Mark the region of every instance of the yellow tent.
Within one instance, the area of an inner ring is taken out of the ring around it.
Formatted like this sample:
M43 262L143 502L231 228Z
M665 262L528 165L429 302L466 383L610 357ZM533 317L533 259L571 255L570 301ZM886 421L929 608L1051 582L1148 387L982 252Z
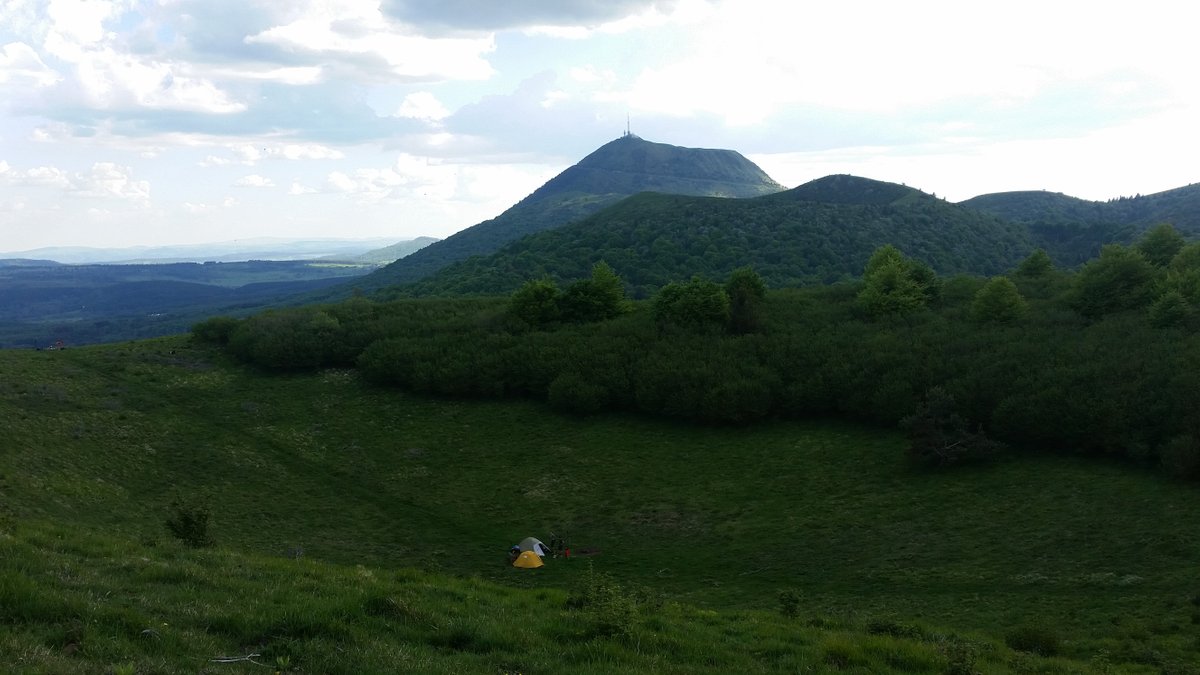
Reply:
M539 556L532 551L523 551L513 563L514 567L531 569L542 567L544 564Z

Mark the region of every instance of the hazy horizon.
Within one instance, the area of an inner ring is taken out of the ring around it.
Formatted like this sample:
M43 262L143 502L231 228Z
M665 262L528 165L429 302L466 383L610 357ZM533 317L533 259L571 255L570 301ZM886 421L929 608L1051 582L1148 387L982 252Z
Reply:
M1199 179L1190 161L1200 142L1191 129L1200 110L1200 87L1190 71L1190 26L1177 6L1157 1L1134 8L1104 4L1017 2L991 7L949 2L866 2L821 6L746 0L576 0L503 4L473 0L312 2L50 0L0 4L0 251L25 251L54 246L120 247L201 244L264 237L441 238L496 215L625 129L627 119L642 138L679 146L736 149L788 188L837 172L905 184L956 201L995 191L1045 190L1098 201L1188 186Z

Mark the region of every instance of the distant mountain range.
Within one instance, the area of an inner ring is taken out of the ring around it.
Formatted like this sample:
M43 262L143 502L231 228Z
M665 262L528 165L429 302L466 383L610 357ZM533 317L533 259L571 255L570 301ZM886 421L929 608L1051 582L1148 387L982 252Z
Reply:
M0 254L0 344L25 344L56 321L55 334L69 329L75 340L93 342L171 332L208 313L246 313L271 306L334 300L361 289L383 297L440 294L494 294L510 292L526 280L546 276L564 282L587 276L594 261L605 260L626 280L635 296L647 297L663 284L697 275L719 280L738 267L750 265L772 286L824 283L857 277L874 248L890 243L942 273L997 274L1010 269L1037 247L1045 248L1058 265L1070 268L1096 255L1106 242L1131 242L1156 223L1169 222L1190 238L1200 237L1200 185L1102 202L1039 191L986 194L955 204L906 186L847 175L830 176L787 190L741 154L728 150L697 149L650 142L629 134L604 145L501 214L440 241L425 237L398 243L391 240L247 240L199 246L142 247L129 249L45 249ZM306 261L278 267L271 263L169 266L176 261L276 260ZM122 261L152 262L158 271L141 270L138 265L110 265ZM112 267L70 264L100 261Z
M359 255L351 257L349 261L358 263L384 265L405 257L419 250L441 240L431 237L418 237L418 238L399 242L380 248L371 250ZM327 256L326 259L335 260L344 260L347 258L336 256Z
M688 148L646 141L634 135L626 135L604 145L555 177L499 216L456 233L356 282L356 287L375 289L413 282L430 275L450 264L473 256L490 254L506 244L527 235L559 227L588 216L639 192L650 191L672 194L738 198L753 197L781 191L784 187L772 179L756 165L738 153L730 150Z
M395 239L300 239L258 238L205 244L131 247L123 248L53 247L15 252L0 252L0 258L45 260L68 264L156 264L186 262L241 262L251 260L301 260L324 259L353 260L368 254L379 257L377 252L393 248L402 254L394 258L375 262L390 262L434 240L425 238L397 243Z
M1061 265L1074 266L1096 256L1104 243L1129 243L1157 223L1170 223L1188 238L1200 238L1200 183L1187 186L1148 195L1139 195L1101 202L1084 200L1059 193L1032 191L1008 192L982 195L965 201L960 204L1027 226L1035 245L1045 249Z

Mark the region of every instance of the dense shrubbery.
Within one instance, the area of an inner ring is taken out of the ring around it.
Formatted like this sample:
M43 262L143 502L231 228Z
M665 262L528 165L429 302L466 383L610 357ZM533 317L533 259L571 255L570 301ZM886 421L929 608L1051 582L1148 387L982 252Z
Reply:
M838 417L890 426L907 419L915 461L949 465L987 455L996 448L986 437L1022 448L1109 454L1156 461L1182 478L1200 476L1193 411L1200 398L1200 343L1191 299L1166 281L1200 268L1190 246L1181 248L1166 266L1150 264L1139 249L1111 249L1074 276L1055 271L1043 254L1035 253L1008 278L939 280L894 249L874 256L865 282L759 294L754 278L742 273L724 287L698 279L665 287L657 297L613 318L585 323L532 320L556 293L521 291L509 303L502 299L366 302L265 314L239 323L229 334L229 350L243 359L279 370L355 364L367 379L417 392L466 397L527 397L548 401L555 409L577 413L620 410L712 423L743 424L766 418ZM730 291L739 295L752 320L733 322L729 312ZM523 315L512 307L524 293L534 310ZM867 301L900 293L898 302Z

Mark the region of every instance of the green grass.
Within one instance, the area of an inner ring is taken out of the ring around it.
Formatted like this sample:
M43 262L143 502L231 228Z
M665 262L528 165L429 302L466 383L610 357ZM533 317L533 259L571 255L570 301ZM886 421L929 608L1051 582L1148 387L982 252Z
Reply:
M54 352L0 351L0 523L6 523L5 558L4 606L21 597L38 609L0 639L6 659L27 650L43 672L56 672L63 644L45 648L47 631L72 631L70 619L94 610L106 587L130 586L129 603L102 610L101 624L124 627L91 663L119 665L122 652L136 655L140 671L157 672L133 629L164 613L188 615L187 593L210 596L194 620L220 627L179 637L161 658L177 655L260 645L265 634L291 636L312 648L383 639L354 622L335 636L286 617L312 614L320 626L341 625L348 589L327 589L363 573L392 584L399 568L450 574L421 613L458 605L466 583L507 598L505 587L528 590L495 611L503 615L542 596L563 604L562 592L581 583L586 561L553 561L534 575L505 565L506 548L526 535L564 534L574 548L600 551L586 560L630 589L644 588L671 607L645 621L673 636L711 618L732 641L754 642L755 668L799 669L801 663L861 672L945 670L956 644L932 648L934 633L980 635L995 669L1021 669L1021 659L1080 668L1183 672L1200 659L1200 527L1200 491L1131 466L1069 457L1020 457L994 465L943 472L916 471L904 463L899 434L821 422L768 424L746 429L697 428L632 417L562 418L535 404L430 400L363 385L350 370L268 378L178 338ZM412 659L432 658L430 672L504 671L493 658L552 637L508 635L490 619L463 617L443 634L444 646L413 637ZM510 671L619 670L631 664L628 644L580 638L580 651L534 667L514 660ZM163 524L176 500L210 507L218 551L184 551L171 542ZM661 636L636 664L651 671L700 672L709 633L698 633L675 644ZM799 622L830 622L803 650L745 617L779 617L779 591L799 592ZM1008 650L1005 637L1032 626L1058 637L1058 657L1047 659ZM324 609L291 606L294 585L340 598ZM305 672L354 672L352 657L328 664L305 651ZM746 666L731 646L711 672L735 672ZM237 604L257 596L283 614L243 612ZM297 568L323 570L309 582L285 572ZM468 654L451 667L440 659L447 649ZM377 598L374 612L406 611ZM298 546L305 550L300 562L286 557ZM550 619L543 632L566 630Z
M146 545L38 521L9 528L0 537L0 666L7 673L246 673L278 671L302 673L584 673L755 673L788 672L914 673L971 672L1088 672L1092 663L1021 654L986 636L916 629L896 635L856 620L814 617L788 619L770 611L701 609L674 602L656 602L607 580L602 600L583 591L597 582L570 591L513 589L474 577L453 577L402 569L335 565L318 561L244 554L222 549L189 549L173 541Z

